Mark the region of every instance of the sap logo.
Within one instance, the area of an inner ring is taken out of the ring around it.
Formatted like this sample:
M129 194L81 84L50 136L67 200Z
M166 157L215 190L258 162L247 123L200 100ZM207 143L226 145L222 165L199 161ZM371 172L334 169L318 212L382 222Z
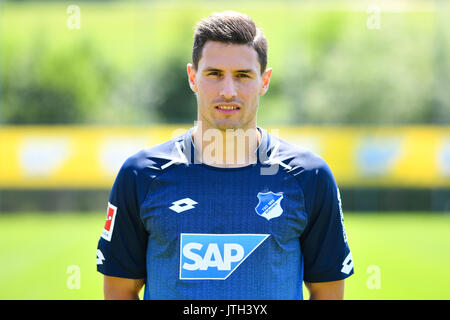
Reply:
M219 280L225 280L248 258L250 254L270 236L269 234L194 234L182 233L180 239L180 269L179 278L182 280L198 280L202 279Z

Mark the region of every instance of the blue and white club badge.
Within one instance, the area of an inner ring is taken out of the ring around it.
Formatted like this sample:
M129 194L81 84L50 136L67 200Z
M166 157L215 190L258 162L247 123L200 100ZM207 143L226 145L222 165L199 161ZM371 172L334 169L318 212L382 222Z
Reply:
M274 193L270 191L266 193L259 192L257 195L259 202L255 210L257 214L269 220L278 217L283 213L283 209L281 207L280 203L283 198L283 192L278 193Z

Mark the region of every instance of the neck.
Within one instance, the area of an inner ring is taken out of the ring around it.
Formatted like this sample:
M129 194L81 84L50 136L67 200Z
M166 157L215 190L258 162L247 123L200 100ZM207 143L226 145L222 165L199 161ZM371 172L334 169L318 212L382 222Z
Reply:
M256 163L257 159L256 151L261 140L261 134L256 127L245 129L232 129L220 130L216 128L203 128L200 124L193 129L192 137L196 151L197 157L203 163L212 166L227 168L241 167Z

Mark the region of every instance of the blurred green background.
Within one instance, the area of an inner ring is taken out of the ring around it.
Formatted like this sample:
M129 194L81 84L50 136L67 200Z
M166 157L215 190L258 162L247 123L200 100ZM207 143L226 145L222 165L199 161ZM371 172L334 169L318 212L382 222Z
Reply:
M449 5L447 1L412 2L406 1L355 1L351 2L257 1L130 1L76 2L79 9L79 29L70 29L67 25L75 21L74 13L66 13L72 2L3 1L1 9L1 61L2 105L0 109L0 122L9 124L56 123L111 124L192 123L196 114L194 97L186 83L186 63L190 62L194 26L197 21L215 11L234 9L247 13L262 27L269 41L269 65L274 68L270 89L258 114L260 125L339 124L450 124L450 101L447 96L450 85L450 50Z
M196 117L195 98L187 84L185 67L191 58L192 36L195 22L213 12L231 9L248 13L264 31L269 43L269 65L274 69L269 90L262 100L258 115L259 126L336 126L356 125L385 126L424 125L448 128L450 121L450 3L446 1L248 1L0 1L0 125L74 125L150 126L162 124L192 124ZM346 229L355 264L355 274L346 281L346 299L450 299L450 218L448 208L438 212L411 210L404 212L393 210L363 212L346 210L346 198L343 192ZM95 271L95 250L107 213L103 211L81 211L71 202L66 211L0 211L0 299L102 299L102 276ZM22 197L20 201L31 203L34 198L17 190L0 190L0 209L3 195ZM440 189L440 201L449 201L449 189ZM38 192L38 197L46 199L51 208L52 197ZM101 190L103 197L99 205L104 206L108 190Z

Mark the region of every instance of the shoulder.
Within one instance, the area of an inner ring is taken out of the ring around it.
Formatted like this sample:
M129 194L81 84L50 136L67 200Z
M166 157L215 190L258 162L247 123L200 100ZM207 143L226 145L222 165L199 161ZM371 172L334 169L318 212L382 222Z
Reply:
M143 149L127 158L121 168L119 173L132 174L138 175L144 172L148 174L157 175L162 172L170 166L170 164L177 163L183 163L186 159L183 152L185 148L183 143L184 135L182 135L154 146Z
M273 138L274 151L278 143L278 149L276 157L280 163L283 163L283 170L294 178L298 184L305 200L305 206L308 212L312 215L326 202L334 201L337 197L338 190L336 181L330 167L322 157L308 150L278 138Z
M130 156L123 164L120 169L114 182L112 194L119 194L128 197L137 197L138 203L140 203L144 200L150 185L155 179L165 172L173 168L172 164L177 164L185 162L178 151L182 149L176 145L181 143L182 139L178 137L162 143L142 150Z
M296 180L304 197L305 197L309 207L313 206L312 202L322 197L326 194L332 194L337 187L336 181L330 168L326 161L320 156L300 146L295 145L277 137L270 136L270 145L268 149L269 157L269 162L271 165L278 164L277 172L283 171L284 173L288 174Z
M300 146L293 144L276 136L270 135L270 139L269 158L278 162L282 162L285 166L285 170L295 176L302 174L314 175L325 174L332 174L329 166L323 158L317 154Z

